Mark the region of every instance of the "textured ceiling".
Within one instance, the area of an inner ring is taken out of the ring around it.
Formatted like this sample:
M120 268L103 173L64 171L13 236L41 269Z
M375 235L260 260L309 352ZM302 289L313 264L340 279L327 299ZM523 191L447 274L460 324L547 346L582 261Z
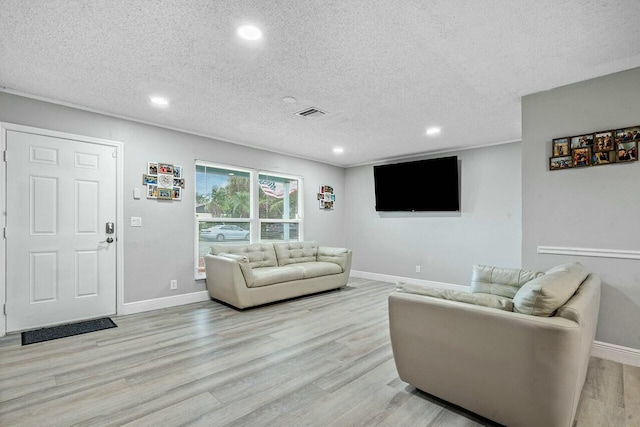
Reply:
M38 96L239 143L343 166L347 166L436 151L513 141L521 139L520 99L523 95L640 66L640 0L437 1L311 0L274 1L240 0L165 1L117 0L76 1L68 0L2 0L0 7L0 85L11 91ZM265 37L256 44L238 40L234 29L243 22L261 26ZM328 111L326 116L314 120L294 116L294 112L312 106ZM151 94L161 94L170 99L170 107L162 110L149 104ZM442 126L441 136L425 136L427 126ZM283 103L284 95L297 98L297 104ZM333 146L345 147L343 155L333 155Z

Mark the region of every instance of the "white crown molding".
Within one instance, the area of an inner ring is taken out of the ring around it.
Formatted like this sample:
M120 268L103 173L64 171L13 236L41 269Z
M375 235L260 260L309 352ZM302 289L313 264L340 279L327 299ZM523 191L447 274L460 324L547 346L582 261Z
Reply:
M235 141L211 134L189 130L188 129L164 124L157 122L135 118L131 116L123 115L82 105L50 98L16 90L9 88L0 86L0 92L45 102L111 117L142 124L170 130L186 134L202 137L258 150L301 159L323 164L344 168L349 167L340 164L317 160L312 158L277 150L270 149L243 142Z
M595 248L558 247L553 246L537 246L537 253L541 254L560 255L581 256L607 258L630 259L640 259L640 251L632 250L601 249Z
M403 156L394 157L372 161L348 165L342 167L347 168L357 167L376 164L381 164L399 161L409 161L414 159L423 158L427 156L438 155L464 151L473 150L497 146L515 143L520 143L522 139L518 139L514 140L510 140L491 143L453 148L449 148L441 150L435 150Z
M119 315L125 315L138 313L177 306L199 302L209 301L210 297L208 291L200 291L198 292L184 294L134 302L124 303L122 311Z

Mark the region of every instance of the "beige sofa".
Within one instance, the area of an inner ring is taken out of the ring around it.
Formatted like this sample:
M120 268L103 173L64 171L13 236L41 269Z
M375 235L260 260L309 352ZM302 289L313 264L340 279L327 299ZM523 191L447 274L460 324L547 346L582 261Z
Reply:
M527 303L517 289L527 284L515 283L514 311L509 311L508 303L501 309L487 306L484 301L480 305L459 301L470 298L451 298L451 292L436 291L437 296L426 296L429 292L395 291L389 297L390 334L394 358L400 378L418 389L504 425L516 427L572 427L586 374L598 316L600 295L600 278L588 273L576 276L548 272L528 279L527 283L535 283L524 294L536 288L540 291ZM553 304L561 304L559 308L541 315L521 314L542 301L544 305L558 296L557 291L566 292L565 280L579 280L575 293L571 290L567 302L557 298L547 309L553 309ZM504 285L499 282L479 290L496 289Z
M206 281L210 297L241 309L304 295L340 288L347 284L351 267L352 251L345 248L323 247L315 241L303 242L263 243L240 245L213 245L209 254L205 255Z

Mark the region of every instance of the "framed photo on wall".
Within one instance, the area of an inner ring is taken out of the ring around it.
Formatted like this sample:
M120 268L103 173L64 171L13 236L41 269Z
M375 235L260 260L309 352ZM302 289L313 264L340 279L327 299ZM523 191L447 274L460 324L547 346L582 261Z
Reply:
M611 151L599 152L597 151L592 154L592 165L596 166L597 165L609 164L610 163L615 160L615 155L616 155L615 151Z
M566 156L570 156L570 141L569 137L563 138L553 139L552 144L552 152L553 157Z
M160 199L164 199L171 200L173 197L173 192L171 188L158 188L158 193L157 198Z
M632 127L621 129L615 131L615 142L616 144L624 142L635 141L640 141L640 125Z
M174 200L181 200L182 198L182 189L179 187L173 187L172 192L172 197L170 197Z
M594 141L594 134L586 134L582 135L575 136L571 138L571 149L580 148L593 147Z
M149 184L147 188L147 198L150 199L157 199L158 197L158 189L157 185L153 185Z
M162 163L158 163L158 173L161 174L169 174L173 175L174 173L173 165L171 164Z
M148 175L156 176L158 173L158 163L156 162L148 162L147 176Z
M594 151L597 152L610 151L614 149L614 142L613 131L607 131L605 132L599 132L595 134Z
M630 162L638 160L638 141L632 141L622 142L618 143L617 152L617 162Z
M572 150L573 164L573 168L589 166L591 157L591 148L577 148Z
M550 160L550 170L555 170L571 168L572 166L572 156L568 155L567 156L551 157Z
M154 175L143 174L143 185L157 185L157 177L158 176Z
M552 138L552 155L549 159L549 170L554 170L634 162L639 161L640 137L640 124L621 128L600 130L576 136Z

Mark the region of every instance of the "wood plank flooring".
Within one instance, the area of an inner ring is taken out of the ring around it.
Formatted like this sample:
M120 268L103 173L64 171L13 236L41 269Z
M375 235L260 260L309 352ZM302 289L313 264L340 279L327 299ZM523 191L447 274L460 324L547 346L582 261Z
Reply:
M114 318L117 328L21 347L19 334L0 338L0 426L413 426L496 426L489 421L417 390L398 378L388 337L387 295L393 290L393 284L352 278L347 288L243 311L238 311L213 301ZM592 357L575 425L579 427L596 426L640 426L640 369Z

